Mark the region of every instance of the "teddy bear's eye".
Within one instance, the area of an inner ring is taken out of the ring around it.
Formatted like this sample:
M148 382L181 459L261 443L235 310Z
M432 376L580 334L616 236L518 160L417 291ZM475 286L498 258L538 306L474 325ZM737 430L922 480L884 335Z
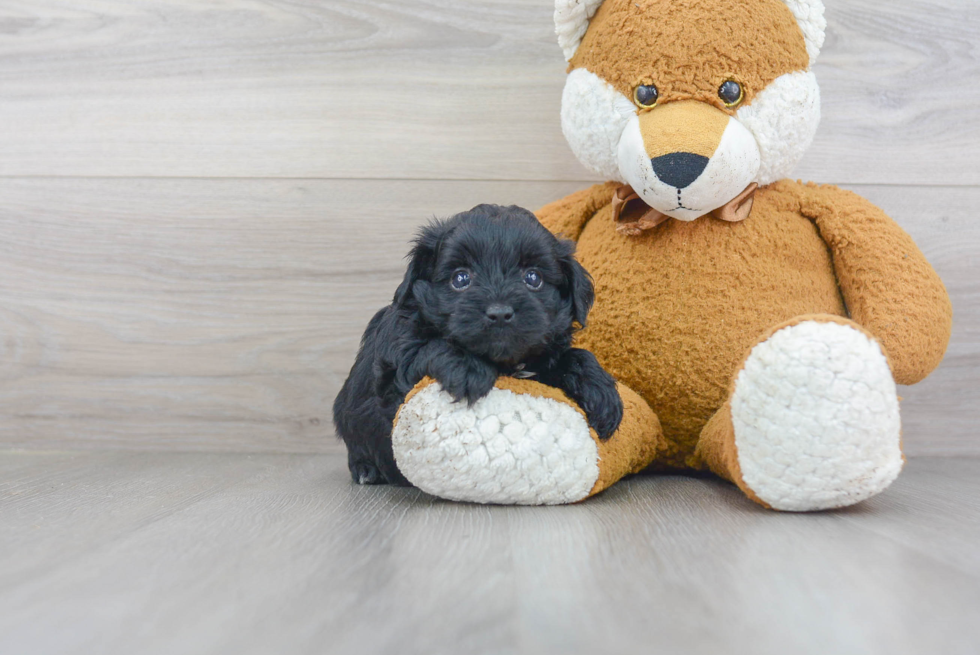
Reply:
M466 289L471 285L472 279L470 272L464 269L455 270L451 280L451 286L458 291L462 291Z
M634 100L637 105L643 108L651 108L657 104L659 97L659 92L656 86L652 85L642 85L637 87L634 92Z
M727 107L733 107L741 103L744 97L744 92L740 84L732 80L728 80L722 84L719 90L719 96Z

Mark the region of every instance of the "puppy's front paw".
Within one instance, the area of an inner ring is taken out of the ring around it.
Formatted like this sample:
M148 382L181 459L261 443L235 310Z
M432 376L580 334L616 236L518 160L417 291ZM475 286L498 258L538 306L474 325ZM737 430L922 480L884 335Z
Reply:
M562 389L573 399L586 414L589 424L596 432L600 439L607 440L616 432L623 418L624 410L615 379L601 367L594 355L587 351L579 349L570 349L554 370L542 378L542 382L549 383Z
M622 401L614 385L598 385L595 389L590 391L587 395L582 408L586 413L589 424L596 432L600 439L607 440L616 432L622 422L624 410Z
M486 396L494 388L498 375L497 369L490 364L472 357L440 375L435 376L444 390L452 396L455 402L459 402L465 399L470 406L477 401Z

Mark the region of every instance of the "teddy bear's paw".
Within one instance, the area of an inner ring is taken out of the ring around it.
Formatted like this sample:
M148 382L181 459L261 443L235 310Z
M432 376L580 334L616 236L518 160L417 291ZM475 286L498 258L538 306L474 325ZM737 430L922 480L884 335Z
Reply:
M436 382L419 390L400 409L392 435L393 449L398 467L411 483L426 492L441 498L487 504L554 505L581 501L589 495L599 478L598 448L584 416L572 406L553 399L496 388L472 406L455 402Z
M896 386L885 357L878 343L856 328L833 322L806 321L783 329L755 347L738 376L732 398L731 413L738 459L744 484L773 509L789 511L809 511L850 506L882 492L897 478L905 461L901 452L899 404Z

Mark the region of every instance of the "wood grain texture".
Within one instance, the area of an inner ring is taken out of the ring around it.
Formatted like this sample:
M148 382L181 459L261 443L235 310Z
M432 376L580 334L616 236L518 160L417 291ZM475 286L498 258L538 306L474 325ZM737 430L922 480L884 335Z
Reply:
M448 216L486 200L535 206L576 188L576 184L145 180L0 180L0 359L0 442L26 447L69 448L89 444L106 446L305 452L334 447L329 407L348 371L369 316L389 301L404 272L404 257L415 229L434 215Z
M883 495L850 510L807 515L769 513L745 499L733 486L718 481L673 477L636 477L581 505L557 508L482 507L438 501L415 490L352 487L342 456L158 454L7 454L0 460L0 653L161 653L259 653L552 654L650 652L854 655L943 653L968 655L980 648L976 609L980 604L980 484L980 460L912 459L900 480Z
M581 188L581 183L233 180L6 180L0 187L0 444L26 449L119 448L267 452L319 452L335 448L328 407L351 366L360 336L371 314L388 302L404 271L404 255L413 232L430 216L448 216L483 201L536 207ZM853 187L887 210L914 236L947 283L956 309L954 341L943 367L923 384L903 390L906 447L910 454L980 454L975 428L980 418L980 227L975 218L980 189Z
M448 0L347 0L121 1L4 0L0 14L0 176L270 177L571 180L590 179L563 142L558 118L565 67L552 30L552 0L455 2ZM977 185L980 179L973 155L980 144L980 56L980 8L974 0L826 0L830 25L827 47L816 69L823 85L824 125L798 176L825 182Z

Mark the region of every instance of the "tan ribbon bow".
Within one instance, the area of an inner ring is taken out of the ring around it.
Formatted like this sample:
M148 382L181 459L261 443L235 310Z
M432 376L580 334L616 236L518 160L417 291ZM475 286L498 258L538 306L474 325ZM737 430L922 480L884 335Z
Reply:
M629 236L637 236L667 221L670 217L644 203L630 185L623 185L616 190L612 202L613 216L618 225L617 232ZM739 195L724 206L710 213L716 218L728 222L739 222L749 218L758 184L752 183Z

